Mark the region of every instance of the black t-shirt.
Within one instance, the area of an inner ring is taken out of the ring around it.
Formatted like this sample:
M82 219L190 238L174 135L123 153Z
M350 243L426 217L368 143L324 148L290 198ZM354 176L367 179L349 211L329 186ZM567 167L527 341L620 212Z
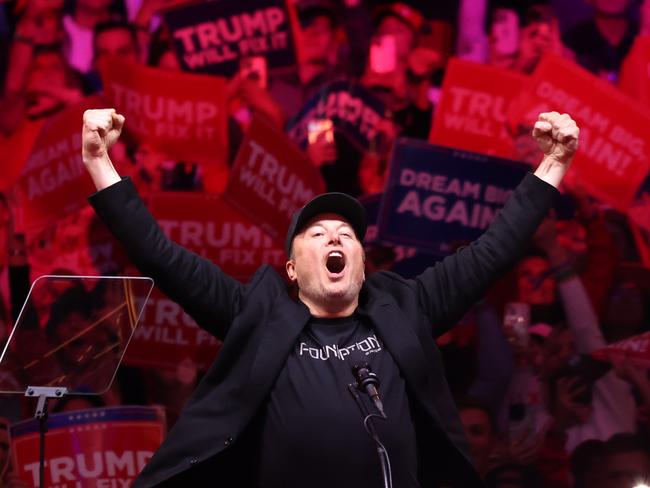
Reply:
M347 385L355 380L351 372L351 363L362 357L381 380L380 390L388 421L373 419L380 438L387 450L390 457L394 486L402 488L418 488L416 435L410 412L405 383L394 360L370 327L355 316L332 319L312 318L298 340L271 392L262 421L257 485L261 488L325 487L358 488L382 486L382 475L375 445L364 429L361 412L347 389ZM369 412L376 412L368 396L362 393L361 398Z

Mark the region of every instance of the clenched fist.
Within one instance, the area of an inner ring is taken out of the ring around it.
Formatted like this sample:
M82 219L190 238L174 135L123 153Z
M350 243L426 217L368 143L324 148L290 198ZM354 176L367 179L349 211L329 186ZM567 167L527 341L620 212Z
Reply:
M93 109L85 111L83 117L82 148L84 161L91 159L102 158L106 156L108 151L115 143L119 137L125 120L124 116L120 115L113 109Z
M567 114L561 114L557 112L547 112L539 115L538 120L535 124L532 134L544 154L544 159L534 174L556 187L557 187L568 169L571 161L578 147L579 129L573 119Z
M125 118L113 109L93 109L84 111L82 133L82 158L85 165L98 190L102 189L120 180L119 176L111 163L108 152L118 139L124 124Z

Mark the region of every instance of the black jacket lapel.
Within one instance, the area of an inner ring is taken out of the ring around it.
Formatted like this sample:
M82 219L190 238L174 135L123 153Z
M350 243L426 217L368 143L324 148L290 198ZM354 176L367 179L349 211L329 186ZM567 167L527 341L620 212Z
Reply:
M310 314L308 309L302 302L291 300L286 294L280 293L276 299L275 305L271 308L272 312L263 326L262 335L246 389L246 394L254 397L260 393L266 395L271 389L274 381L284 365L301 332L309 320Z
M380 292L374 291L370 300L359 308L359 315L368 317L377 333L397 364L409 388L438 424L441 425L439 416L432 403L433 397L433 386L427 373L430 368L421 344L415 332L409 324L409 319L404 315L390 295Z

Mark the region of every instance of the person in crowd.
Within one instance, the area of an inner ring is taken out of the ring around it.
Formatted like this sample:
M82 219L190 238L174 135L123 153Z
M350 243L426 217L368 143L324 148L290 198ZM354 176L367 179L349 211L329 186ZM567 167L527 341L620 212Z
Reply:
M88 72L81 75L86 93L93 93L101 91L102 87L101 78L99 71L103 60L111 57L119 59L122 62L135 64L140 62L140 49L137 40L136 30L133 25L123 20L113 19L108 20L97 23L93 29L93 54L92 67Z
M608 488L633 487L643 485L647 485L650 481L650 443L647 438L634 434L617 434L608 439L604 446L602 459L603 465L603 479L602 488Z
M268 81L270 94L283 109L285 119L289 120L303 107L306 101L320 92L323 86L341 77L354 79L360 76L365 65L372 28L368 14L361 1L355 0L346 0L343 4L343 10L339 12L336 5L330 0L303 0L297 4L300 27L298 34L299 43L297 72L270 76ZM346 50L342 50L338 34L341 26L348 41Z
M576 446L570 457L570 469L573 481L574 488L603 488L605 480L604 477L604 466L603 462L605 447L605 441L594 439L589 439Z
M113 15L124 15L124 6L121 0L73 0L68 11L63 17L62 21L66 36L64 52L68 63L71 68L82 74L88 73L93 68L94 50L94 30L97 24L110 20Z
M489 411L476 402L466 401L459 406L459 414L462 425L470 447L470 451L476 467L481 476L485 476L490 468L490 459L493 454L497 438L497 433L495 427L494 421Z
M427 96L431 76L441 58L441 54L427 46L419 44L424 26L430 27L420 12L415 8L400 2L394 2L380 8L374 15L375 30L371 42L369 61L361 83L380 99L386 106L388 118L394 122L394 128L386 127L384 131L388 140L392 140L397 134L427 139L431 118L431 103Z
M533 5L525 12L521 27L518 50L513 67L517 71L527 74L531 74L543 56L548 53L557 54L569 59L573 59L573 53L562 44L558 20L549 6L545 5Z
M615 83L622 62L629 51L639 31L639 24L635 17L636 2L629 0L591 0L587 2L593 7L594 12L591 18L579 24L566 33L563 37L564 42L575 53L577 62L584 67L597 75Z
M568 252L558 244L555 226L548 220L538 231L537 244L548 258L550 266L556 271L555 277L566 318L567 330L559 329L550 337L541 376L549 383L550 397L560 389L569 388L574 399L575 407L571 426L566 425L567 449L571 450L582 441L591 438L605 440L617 432L633 432L635 427L634 420L635 405L627 383L621 380L611 371L606 374L602 366L583 361L576 355L588 355L606 345L597 316L581 280L568 265ZM550 405L551 414L554 407Z
M68 105L79 101L82 97L80 81L68 66L60 48L60 43L54 42L51 35L40 30L37 19L49 12L50 7L48 3L39 10L34 7L25 11L20 18L10 49L10 60L2 98L0 102L0 133L6 137L10 136L28 120L36 120L48 117ZM44 2L35 2L36 6Z

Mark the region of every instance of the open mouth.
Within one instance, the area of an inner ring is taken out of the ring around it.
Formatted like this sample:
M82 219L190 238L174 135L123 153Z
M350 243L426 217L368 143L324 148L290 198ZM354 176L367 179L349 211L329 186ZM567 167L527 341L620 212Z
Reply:
M338 251L332 251L327 255L326 266L330 273L335 274L342 272L345 266L345 257L342 252Z

